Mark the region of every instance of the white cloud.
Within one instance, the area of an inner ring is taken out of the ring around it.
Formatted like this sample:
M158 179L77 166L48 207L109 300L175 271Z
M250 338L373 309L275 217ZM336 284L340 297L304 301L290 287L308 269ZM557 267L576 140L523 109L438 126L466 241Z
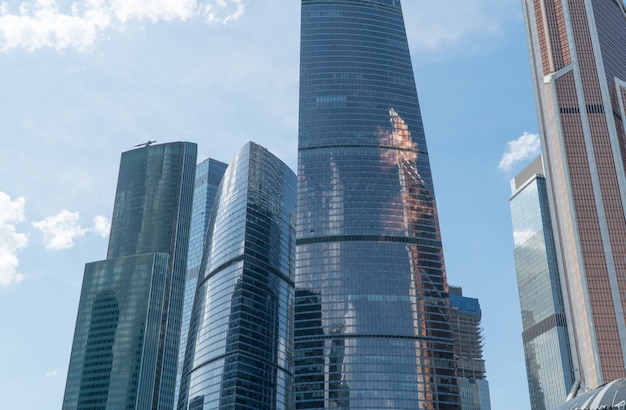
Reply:
M516 0L474 0L418 1L412 0L403 2L404 15L411 13L411 23L407 28L411 47L427 52L435 52L450 48L458 49L458 47L469 48L484 47L494 41L476 41L488 37L492 38L503 29L512 15L521 11Z
M41 221L31 223L34 227L42 231L44 235L44 244L47 249L56 250L68 249L74 247L74 240L82 237L91 232L103 238L108 236L110 229L110 222L105 216L96 216L93 220L93 226L89 228L82 228L79 221L80 217L80 212L71 212L67 210L61 210L58 214L46 218Z
M27 246L28 240L26 234L17 232L16 228L13 224L24 220L24 210L25 200L23 197L13 200L5 192L0 192L0 287L7 286L18 283L24 279L23 275L18 273L16 269L19 263L17 252Z
M56 369L49 370L45 372L46 377L58 377L61 373L61 369L59 368L54 368Z
M140 20L144 19L148 19L154 22L162 20L166 21L177 20L185 21L194 15L196 7L196 0L113 0L111 9L119 21L124 22L130 19L135 18Z
M106 217L102 216L96 216L93 220L94 226L89 230L102 238L106 238L109 234L111 226L110 221Z
M70 47L78 49L83 49L94 42L99 31L109 26L111 22L110 12L103 5L103 1L93 0L86 0L83 4L74 3L71 10L71 14L64 14L60 12L54 0L37 0L33 3L20 3L19 14L11 14L6 3L0 4L0 50L4 51L20 47L32 50L44 47L51 47L58 50Z
M231 21L235 21L242 17L245 11L245 7L241 0L217 0L213 2L208 2L201 7L202 13L206 22L211 23L227 24Z
M498 166L499 169L506 171L510 170L517 162L533 157L539 154L540 150L540 142L539 135L532 133L524 132L523 135L516 139L507 143L507 152L504 153Z
M79 212L71 212L67 210L63 210L56 215L48 217L41 221L32 223L34 227L42 231L44 235L44 242L47 249L59 250L73 247L75 238L84 236L87 230L82 228L79 223Z
M94 43L102 32L113 27L121 28L131 20L168 21L185 21L193 17L203 18L208 23L227 23L238 19L243 15L245 7L241 0L80 0L72 3L68 13L61 10L55 0L35 0L31 2L23 2L15 9L10 9L6 2L0 3L0 51L6 51L17 48L32 50L47 47L59 50L67 48L82 50Z

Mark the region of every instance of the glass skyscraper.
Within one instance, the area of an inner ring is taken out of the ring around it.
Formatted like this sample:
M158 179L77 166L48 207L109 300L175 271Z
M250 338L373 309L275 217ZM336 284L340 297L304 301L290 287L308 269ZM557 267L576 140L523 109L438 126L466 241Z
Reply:
M483 358L483 338L481 325L482 313L478 299L464 296L461 287L450 286L451 323L455 342L455 352L461 401L461 410L491 410L489 387L486 377L485 362Z
M428 155L401 7L399 0L302 0L298 180L296 299L294 350L296 409L459 409L459 399L445 270Z
M535 410L551 410L564 401L574 383L574 378L562 292L549 207L547 187L542 164L542 157L539 156L511 181L512 192L510 203L514 237L514 252L523 328L523 341L531 406Z
M550 203L561 283L576 379L585 387L591 389L626 375L626 178L625 174L626 136L626 49L624 43L626 32L626 9L622 0L522 0L532 65L548 194Z
M185 280L193 188L197 150L196 144L185 142L143 146L122 154L109 241L107 260L86 264L62 409L171 409L173 405L176 365Z
M196 165L196 171L190 233L184 303L179 347L178 366L174 404L178 402L180 383L191 314L206 235L212 208L219 184L227 166L227 164L210 158Z
M285 410L290 408L290 396L292 384L292 351L295 255L295 220L296 178L294 173L281 161L259 145L250 142L240 150L226 170L217 194L209 223L192 314L179 400L177 409L251 409Z
M63 410L124 409L171 409L173 405L177 355L182 307L197 147L193 143L177 142L139 148L122 154L112 221L107 260L86 264L69 367L63 406Z

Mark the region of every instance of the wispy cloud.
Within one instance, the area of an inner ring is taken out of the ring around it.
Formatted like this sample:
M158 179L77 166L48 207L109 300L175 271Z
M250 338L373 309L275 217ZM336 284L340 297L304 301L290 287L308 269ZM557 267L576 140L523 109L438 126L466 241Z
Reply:
M507 151L504 153L498 166L499 170L507 171L511 169L515 164L521 161L538 155L540 151L540 142L539 135L533 133L525 132L518 139L507 142Z
M18 283L24 279L24 275L17 273L17 267L19 263L17 252L27 246L28 240L27 235L23 233L18 233L14 224L24 220L24 213L25 199L22 197L12 200L10 196L3 192L0 192L0 287L4 287L13 284Z
M57 49L72 48L82 50L93 44L104 31L116 27L121 28L132 20L146 20L154 22L165 21L186 21L196 16L211 24L224 24L239 19L246 9L242 0L83 0L72 3L69 11L62 11L55 0L35 0L31 2L21 2L18 7L10 8L6 2L0 3L0 51L6 51L17 48L33 50L45 47Z
M110 224L106 217L100 216L95 217L93 221L94 225L90 228L82 228L79 221L80 217L79 212L73 212L66 210L62 210L57 214L46 218L41 221L31 223L34 227L42 231L44 235L44 244L47 249L56 250L68 249L73 247L75 239L85 236L88 232L92 232L101 237L106 237L110 229Z
M228 1L224 0L217 0L213 3L209 2L201 6L202 15L207 23L212 23L225 24L237 20L243 16L245 9L244 5L241 0L232 0Z
M46 377L58 377L61 373L61 369L59 368L54 368L56 369L49 370L45 372Z
M518 11L517 4L514 0L449 0L432 2L416 1L403 1L403 8L405 12L412 11L413 23L407 28L411 46L425 52L438 52L442 50L456 49L459 47L470 48L483 47L494 42L476 41L488 37L492 38L506 27L506 22Z

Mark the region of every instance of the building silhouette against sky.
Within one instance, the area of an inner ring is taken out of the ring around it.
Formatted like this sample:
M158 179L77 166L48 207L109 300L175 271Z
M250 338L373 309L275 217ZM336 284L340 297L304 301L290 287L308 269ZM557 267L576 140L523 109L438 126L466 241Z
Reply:
M478 299L464 296L461 287L450 286L451 324L454 336L457 370L461 401L461 410L491 410L489 386L486 376L485 362L483 358L483 338L481 325L482 313Z
M514 253L523 328L522 334L531 406L532 410L551 410L564 401L574 382L574 378L564 305L548 199L548 194L541 156L539 156L511 181L512 194L510 202L514 239Z
M197 149L196 144L184 142L156 145L148 145L122 154L113 213L107 260L86 264L63 404L63 410L112 409L173 409L173 401L186 265Z
M587 388L593 388L626 375L626 330L624 313L626 308L626 179L624 170L626 149L625 117L626 103L626 11L621 0L523 0L529 42L549 198L568 328L570 335L575 376Z
M453 336L450 326L448 290L427 149L400 2L396 0L302 0L299 133L295 348L294 352L296 409L383 409L459 409L459 397L454 358Z
M176 385L176 393L174 397L174 404L178 402L179 391L190 320L205 240L213 203L221 180L227 166L225 163L210 158L196 165L196 171L189 243L184 303L179 347L178 366Z
M237 154L226 170L215 200L209 224L197 285L183 370L178 409L250 409L285 410L290 408L292 378L295 253L295 222L296 178L294 173L281 161L259 145L249 142Z

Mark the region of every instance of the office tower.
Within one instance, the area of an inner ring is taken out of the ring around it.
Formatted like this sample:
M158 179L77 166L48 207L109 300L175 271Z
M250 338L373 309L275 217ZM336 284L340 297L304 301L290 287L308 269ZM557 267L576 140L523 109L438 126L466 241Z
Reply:
M184 142L156 145L147 145L122 154L112 221L107 260L86 264L81 293L63 406L63 410L112 409L172 409L173 402L177 355L182 308L197 148L195 144Z
M514 239L514 254L523 327L522 334L531 406L535 410L551 410L564 401L574 383L574 376L562 293L548 199L548 189L540 155L511 181L512 194L510 202Z
M176 393L174 397L174 404L178 402L180 383L192 308L207 230L212 208L219 184L228 165L210 158L196 165L196 172L193 199L187 268L183 313L180 337L176 383Z
M295 220L296 176L286 165L262 147L253 143L249 143L239 151L226 170L214 203L201 264L191 321L182 379L178 409L254 409L285 410L290 408L290 394L292 382L292 353L295 253Z
M401 7L399 0L302 0L297 229L296 308L294 351L296 409L382 409L458 409L459 401L453 347L453 337L449 321L449 300L428 155Z
M624 163L626 148L624 124L626 93L626 55L623 38L626 34L626 10L621 0L523 0L529 42L549 198L568 327L571 337L572 354L575 376L587 389L626 376L626 328L624 320L626 297L626 222L624 205L626 201Z
M463 296L462 288L451 286L449 288L451 312L451 324L454 336L455 350L461 401L461 410L491 410L490 404L489 385L486 379L485 362L483 358L483 341L482 330L480 326L482 315L478 299Z

